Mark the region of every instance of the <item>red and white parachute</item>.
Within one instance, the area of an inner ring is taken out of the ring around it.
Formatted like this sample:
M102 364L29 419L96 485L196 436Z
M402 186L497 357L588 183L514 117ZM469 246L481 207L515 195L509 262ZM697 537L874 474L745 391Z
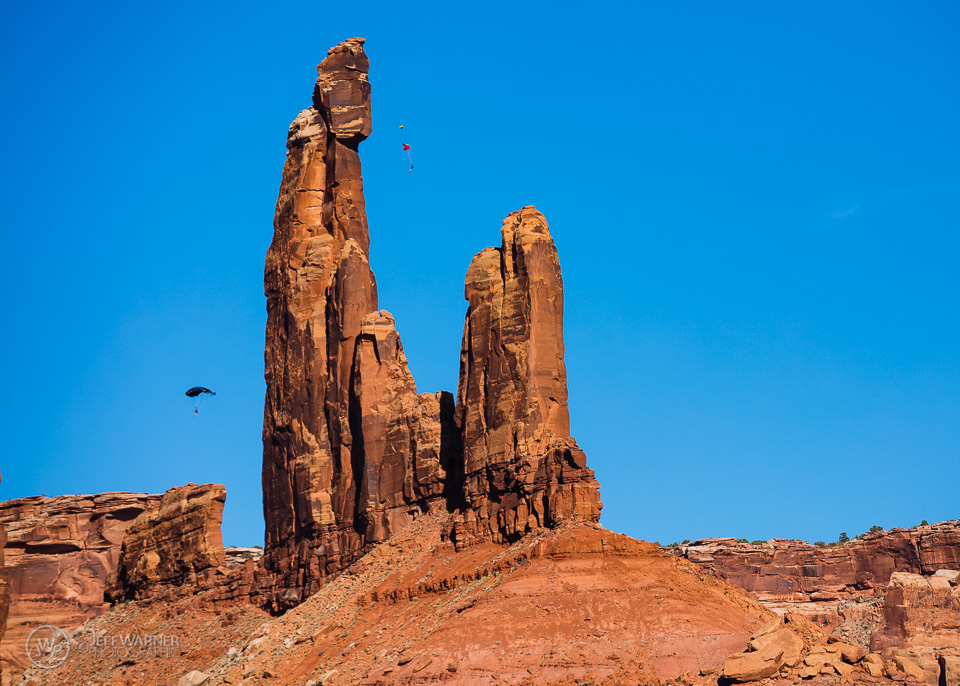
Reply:
M402 149L406 154L410 165L408 170L411 171L414 169L414 165L412 161L411 146L408 144L406 142L403 129L404 129L404 125L400 125L399 128L401 133L402 145Z

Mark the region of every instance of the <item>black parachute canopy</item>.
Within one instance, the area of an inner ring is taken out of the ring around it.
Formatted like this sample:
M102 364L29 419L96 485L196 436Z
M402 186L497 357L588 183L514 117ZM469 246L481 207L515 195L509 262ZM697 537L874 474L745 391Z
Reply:
M196 397L203 394L215 395L215 393L209 389L201 386L197 386L191 388L186 391L185 395L192 398Z

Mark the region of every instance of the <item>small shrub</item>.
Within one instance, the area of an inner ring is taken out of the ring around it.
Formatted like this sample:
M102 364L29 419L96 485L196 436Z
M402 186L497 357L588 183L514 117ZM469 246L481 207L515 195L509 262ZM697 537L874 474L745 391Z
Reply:
M681 544L684 545L686 545L690 543L690 539L684 539Z
M744 538L741 538L736 540L740 543L749 544L749 542L748 540Z
M925 519L921 522L920 526L929 526L929 524L927 520Z
M820 540L814 543L815 546L820 548L824 548L826 547L826 543L824 541Z
M838 541L840 543L847 543L851 540L846 532L841 532L839 536Z
M872 533L880 532L884 530L882 526L876 525L874 525L870 527L869 532Z
M755 540L751 542L751 545L756 546L760 546L766 543L766 541L764 540Z

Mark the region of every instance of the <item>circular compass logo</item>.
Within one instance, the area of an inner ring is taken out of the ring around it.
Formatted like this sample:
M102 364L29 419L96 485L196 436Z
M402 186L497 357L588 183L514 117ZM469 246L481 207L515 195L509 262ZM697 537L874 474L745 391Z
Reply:
M32 663L39 668L50 669L60 666L67 658L70 652L70 640L66 632L59 628L51 625L44 625L34 629L28 636L25 645L27 655Z

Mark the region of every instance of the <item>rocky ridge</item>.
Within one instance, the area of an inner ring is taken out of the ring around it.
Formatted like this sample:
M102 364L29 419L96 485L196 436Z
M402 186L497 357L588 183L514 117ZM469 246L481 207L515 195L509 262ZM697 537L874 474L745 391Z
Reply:
M763 601L794 601L839 600L852 598L872 589L884 589L894 571L931 575L939 569L960 569L960 521L947 521L931 525L867 533L847 543L819 546L796 540L774 539L755 545L728 538L702 539L669 550L674 553L705 567L720 577L755 594Z
M124 605L84 626L76 640L94 630L113 636L136 624L140 631L162 631L181 636L181 649L168 659L126 665L116 659L79 654L56 670L33 670L27 675L39 685L86 682L94 674L106 683L133 686L176 682L194 670L203 673L207 684L324 684L330 686L353 684L430 683L471 684L501 681L534 685L590 680L600 683L660 683L669 678L720 670L728 653L745 649L750 635L774 617L742 591L717 580L687 562L659 552L655 545L603 530L599 525L568 520L554 529L535 530L507 546L484 540L461 552L447 535L454 515L434 511L417 519L324 585L318 592L281 616L267 618L244 603L225 610L204 602L211 590L191 597L155 598ZM223 636L210 630L222 623Z
M870 676L885 676L890 678L917 670L925 676L917 677L936 683L940 669L940 658L948 672L960 675L960 590L956 587L960 572L960 521L947 521L931 525L867 533L847 543L822 546L794 540L776 539L755 545L731 539L705 539L663 549L699 565L716 576L746 590L766 606L780 614L812 620L828 635L830 641L854 645L870 658L867 663L846 661ZM773 672L797 666L796 677L805 678L824 673L847 676L848 669L807 663L796 665L780 663ZM746 654L737 659L755 666L761 655ZM768 671L774 667L768 661L760 671Z
M774 539L754 545L731 538L704 539L665 549L703 567L723 579L750 592L773 610L800 612L832 630L844 623L851 631L860 623L873 624L872 632L880 618L883 594L894 572L930 575L941 569L960 569L960 521L948 521L930 525L866 533L847 543L819 546L796 540Z

